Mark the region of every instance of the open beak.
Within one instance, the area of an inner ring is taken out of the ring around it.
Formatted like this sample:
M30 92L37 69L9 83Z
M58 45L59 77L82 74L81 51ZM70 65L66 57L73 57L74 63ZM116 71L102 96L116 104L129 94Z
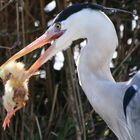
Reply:
M41 36L34 41L30 44L28 45L24 48L18 52L9 59L2 65L1 64L0 68L2 68L7 64L12 61L16 61L14 60L18 59L23 56L37 49L38 48L40 48L46 44L60 37L60 36L65 32L61 31L58 33L54 33L53 31L51 32L52 31L48 31L46 32ZM51 57L56 54L52 53L55 52L55 48L54 46L50 46L42 56L31 66L27 72L28 73L31 75L32 74L43 64L45 60L50 59L50 57Z

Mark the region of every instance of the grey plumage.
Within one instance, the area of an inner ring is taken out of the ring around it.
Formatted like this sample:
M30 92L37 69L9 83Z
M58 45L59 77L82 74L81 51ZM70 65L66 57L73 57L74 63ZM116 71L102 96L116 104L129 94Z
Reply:
M117 36L116 31L113 24L107 16L105 15L104 10L108 11L115 10L112 12L116 12L118 10L103 7L98 5L94 6L86 4L80 5L81 4L72 6L63 11L57 16L52 24L49 28L40 38L33 42L20 52L11 58L8 62L14 59L14 60L28 53L36 48L37 48L45 44L49 41L55 40L49 48L45 52L33 65L28 71L32 73L43 64L54 56L58 52L67 49L71 45L73 41L82 38L86 38L87 42L86 46L81 49L78 66L77 65L79 80L81 85L90 103L98 114L103 118L110 128L115 134L119 140L139 140L140 138L140 88L140 72L137 73L132 79L127 82L115 82L110 71L110 62L117 45L118 45L118 40ZM124 10L120 10L121 13ZM59 23L59 26L55 26ZM30 49L30 51L26 50Z
M129 84L129 86L134 86L136 88L136 92L134 98L132 98L132 100L130 102L128 107L127 108L126 112L128 117L126 119L127 124L126 122L126 124L133 139L134 140L139 140L140 138L140 131L139 133L140 127L140 70L131 80Z

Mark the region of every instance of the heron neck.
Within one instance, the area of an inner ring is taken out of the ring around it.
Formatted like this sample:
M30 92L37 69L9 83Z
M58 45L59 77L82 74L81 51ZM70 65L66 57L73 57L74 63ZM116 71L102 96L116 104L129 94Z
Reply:
M97 39L92 40L88 39L87 47L86 45L81 51L80 62L78 63L81 63L80 66L82 70L81 73L84 73L85 68L87 72L92 74L93 75L94 75L96 81L99 80L105 80L114 81L114 80L110 71L110 64L114 50L114 49L110 48L112 49L107 48L107 45L112 45L101 41L96 42Z
M109 80L114 81L114 80L110 71L110 64L113 54L114 53L118 43L118 40L116 32L113 24L109 21L107 21L107 22L103 27L98 24L99 26L98 30L97 30L90 25L87 28L86 36L87 38L87 45L81 50L81 54L80 58L82 63L81 65L85 65L83 69L85 69L87 68L89 72L90 72L97 78L103 80Z
M82 49L80 55L78 69L79 76L82 86L87 93L94 87L97 91L96 93L98 93L98 90L104 90L105 87L104 84L113 84L114 82L114 80L110 71L110 63L114 52L118 44L118 40L117 36L116 31L112 22L103 14L95 11L93 14L94 19L93 22L87 22L87 25L89 26L85 26L83 33L85 33L84 35L87 39L87 45L83 48ZM86 83L85 81L90 81Z
M100 41L98 42L95 41L97 40L94 40L90 42L90 40L88 40L87 46L83 47L81 51L79 60L78 69L79 80L81 85L91 104L93 105L92 99L94 95L94 99L96 98L100 98L100 96L102 96L104 92L102 91L108 92L109 87L115 84L115 82L110 71L110 63L112 56L113 52L113 48L111 52L111 49L110 52L106 53L107 44L103 44L106 46L100 47L100 45L102 45Z

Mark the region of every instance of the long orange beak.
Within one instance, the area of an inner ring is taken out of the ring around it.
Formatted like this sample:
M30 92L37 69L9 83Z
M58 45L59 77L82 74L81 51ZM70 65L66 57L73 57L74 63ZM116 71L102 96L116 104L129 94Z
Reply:
M33 51L38 48L40 48L44 45L55 39L56 39L62 35L63 33L64 32L56 33L47 32L45 33L37 39L30 44L28 45L24 48L18 52L9 59L2 65L1 64L0 68L2 68L7 64L12 61L14 61L19 58ZM30 67L28 71L27 70L28 75L32 75L47 59L49 60L54 54L55 56L55 50L54 48L53 50L54 46L50 46L52 47L49 47L45 53Z
M7 64L8 63L12 61L16 61L14 60L18 59L23 56L31 52L36 49L41 47L46 44L50 41L50 38L47 37L45 33L44 34L30 44L24 48L14 55L9 59L2 65L1 65L0 69L1 68Z
M28 74L25 76L29 77L33 75L35 71L36 72L37 71L39 67L45 63L47 61L53 57L57 52L57 50L55 50L55 46L50 46L40 58L28 69L26 73Z

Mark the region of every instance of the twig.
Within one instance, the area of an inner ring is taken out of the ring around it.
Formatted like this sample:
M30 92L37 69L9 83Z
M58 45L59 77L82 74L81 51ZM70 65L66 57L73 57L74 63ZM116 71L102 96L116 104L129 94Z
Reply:
M0 8L0 12L3 10L13 2L15 1L13 0L9 0L8 3L7 2L4 6Z
M55 88L54 96L52 106L50 115L48 123L47 132L48 133L50 129L51 123L53 118L54 112L56 101L56 99L58 91L59 84L57 84Z
M17 132L18 128L19 119L17 117L15 124L15 131L14 140L16 140L17 135L18 131Z
M21 44L21 42L17 41L10 47L4 46L0 46L0 49L6 49L11 50L15 48Z
M26 30L25 34L32 34L36 32L38 32L42 30L42 28L33 28ZM0 36L5 37L5 36L9 36L9 37L17 35L17 32L7 33L9 32L0 32ZM21 34L21 32L18 33ZM46 29L45 27L44 30Z
M20 136L21 140L24 140L25 134L24 128L25 120L24 122L25 118L24 113L24 108L21 113L21 122L22 120L21 127L21 138Z
M35 116L36 123L38 128L40 139L40 140L44 140L43 139L40 126L37 116Z
M70 79L68 82L68 89L70 93L69 94L70 99L71 103L69 104L71 104L71 108L73 116L74 122L75 122L76 134L77 140L81 140L82 139L81 136L81 116L80 111L78 105L79 107L78 101L76 93L77 95L77 93L75 85L76 84L74 80L75 79L74 74L74 64L73 64L71 59L72 57L71 51L69 48L66 53L67 57L68 65L70 74L69 72L68 75L69 77L70 75L70 77L66 79Z
M120 64L113 72L113 74L114 76L119 69L124 63L131 55L138 47L140 44L140 42L138 42L137 45L136 44L134 48L131 49L133 50L130 50L130 51Z
M6 46L0 46L0 49L7 49L9 50L14 49Z
M77 78L76 82L77 82L76 86L77 90L77 96L79 103L79 108L81 116L82 127L83 131L83 140L86 140L86 131L85 124L84 113L82 105L81 97L79 89L78 80Z
M137 48L140 45L140 42L137 43L137 44L135 45L135 43L134 43L135 41L134 40L136 39L137 34L139 30L138 30L138 26L139 24L137 23L136 27L135 27L134 33L133 32L132 43L130 48L133 48L130 50L126 57L123 60L120 64L113 72L112 74L113 74L113 77L120 68L124 63L126 61ZM119 40L121 40L120 37ZM134 45L136 46L134 47ZM138 22L138 21L137 21Z
M16 2L16 28L17 40L19 41L20 36L19 23L19 4L20 3Z
M24 48L26 43L25 32L25 26L24 13L24 9L23 11L24 7L24 6L23 2L24 4L23 0L20 2L21 8L22 6L21 12L21 16L22 30L22 36L23 46ZM24 62L26 62L26 57L24 57Z
M92 115L95 111L93 110L95 109L92 109L85 118L85 121L87 121Z
M40 10L41 16L42 29L44 30L44 28L46 25L45 18L45 14L43 8L44 10L45 1L44 0L40 0L40 8L41 12Z

